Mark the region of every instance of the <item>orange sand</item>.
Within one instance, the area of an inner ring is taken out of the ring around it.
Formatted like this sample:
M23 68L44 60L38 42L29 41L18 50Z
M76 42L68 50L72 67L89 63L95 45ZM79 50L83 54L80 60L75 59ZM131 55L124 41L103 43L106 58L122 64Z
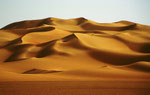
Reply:
M4 27L0 31L0 81L69 81L78 80L82 81L103 80L134 80L138 81L141 80L145 81L149 81L150 77L150 26L143 25L127 21L121 21L113 23L99 23L83 18L67 19L49 18L38 20L31 20L18 22L10 24Z

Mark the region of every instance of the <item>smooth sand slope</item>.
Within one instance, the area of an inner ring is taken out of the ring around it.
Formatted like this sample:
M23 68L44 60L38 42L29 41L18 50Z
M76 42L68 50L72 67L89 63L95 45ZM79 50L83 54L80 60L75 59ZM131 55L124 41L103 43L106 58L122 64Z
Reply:
M99 23L83 18L68 19L50 18L38 20L32 20L17 22L8 25L4 27L0 30L0 81L75 81L89 81L112 80L124 80L131 81L129 80L138 81L149 81L150 77L150 26L143 25L127 21L122 21L111 23Z

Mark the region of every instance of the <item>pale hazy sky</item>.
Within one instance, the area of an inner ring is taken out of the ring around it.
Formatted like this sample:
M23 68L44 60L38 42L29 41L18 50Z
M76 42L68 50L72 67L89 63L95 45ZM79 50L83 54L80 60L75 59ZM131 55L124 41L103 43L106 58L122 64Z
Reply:
M13 22L25 20L40 19L50 17L64 18L65 19L70 18L83 17L99 22L113 22L121 20L127 20L139 23L144 24L150 25L150 0L0 0L0 28L4 26Z

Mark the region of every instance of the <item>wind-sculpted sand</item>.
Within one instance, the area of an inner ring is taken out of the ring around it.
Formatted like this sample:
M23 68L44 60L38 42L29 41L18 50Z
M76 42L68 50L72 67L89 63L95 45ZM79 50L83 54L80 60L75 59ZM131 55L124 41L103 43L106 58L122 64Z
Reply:
M17 22L8 25L4 27L0 30L0 81L78 81L111 80L122 80L126 81L133 80L137 81L141 80L145 81L149 81L150 77L150 26L143 25L132 22L126 21L122 21L111 23L99 23L83 18L68 19L50 18L38 20L32 20Z

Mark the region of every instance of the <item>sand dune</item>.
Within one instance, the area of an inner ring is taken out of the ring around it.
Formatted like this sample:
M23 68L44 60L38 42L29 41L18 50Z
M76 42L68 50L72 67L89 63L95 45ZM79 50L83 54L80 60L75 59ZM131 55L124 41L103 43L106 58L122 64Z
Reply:
M0 81L42 81L65 80L127 80L149 80L150 76L149 71L150 73L150 26L143 25L136 23L128 21L122 21L111 23L98 23L81 17L81 18L68 19L50 18L43 19L39 20L30 20L12 23L4 27L0 30L0 74Z

